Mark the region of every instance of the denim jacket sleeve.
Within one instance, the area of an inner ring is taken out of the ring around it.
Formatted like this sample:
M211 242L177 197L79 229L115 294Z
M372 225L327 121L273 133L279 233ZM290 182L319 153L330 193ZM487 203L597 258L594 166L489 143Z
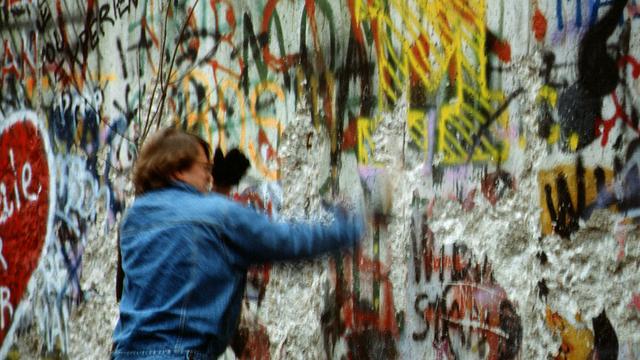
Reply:
M361 216L347 213L346 211L336 211L334 221L330 224L283 222L274 222L265 215L235 203L230 210L226 218L223 234L231 247L250 264L294 259L307 258L343 248L352 248L358 243L363 234L364 228L364 221Z

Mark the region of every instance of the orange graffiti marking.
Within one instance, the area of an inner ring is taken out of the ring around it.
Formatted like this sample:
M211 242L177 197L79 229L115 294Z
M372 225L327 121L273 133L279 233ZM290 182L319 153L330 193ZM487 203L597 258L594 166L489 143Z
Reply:
M253 144L249 141L249 151L254 161L254 163L262 173L270 179L274 180L278 178L278 173L277 169L270 169L266 162L271 161L277 161L277 154L266 133L265 129L274 129L276 132L276 138L279 139L282 134L284 127L280 121L274 117L260 116L257 112L256 108L258 99L262 94L269 93L274 94L279 101L284 102L285 98L283 89L273 82L264 82L256 86L253 90L250 96L250 110L252 117L259 128L258 139L258 148L256 149ZM260 150L266 147L266 159L264 159Z
M214 14L215 28L216 32L221 34L220 38L222 42L227 42L232 44L233 36L235 32L236 28L236 21L235 14L233 10L233 4L226 0L210 0L210 6ZM218 5L223 4L227 6L225 13L225 19L230 28L229 32L224 34L222 33L221 28L219 21Z
M354 1L360 2L362 0L348 0L348 6L351 16L351 31L354 33L356 41L363 46L365 44L364 39L363 33L358 25L359 21L356 11L356 6Z
M239 110L240 136L239 149L246 150L252 162L264 177L270 180L278 180L278 163L277 152L272 144L271 138L279 139L284 129L284 125L276 118L259 114L258 98L268 93L272 94L277 101L285 102L284 90L277 84L273 82L264 82L257 85L252 89L249 95L249 103L248 105L238 83L230 79L224 79L220 85L218 91L219 96L217 106L218 138L218 144L222 149L226 149L225 122L227 122L227 103L224 98L231 100L235 103L234 109ZM247 125L247 105L249 109L249 114L257 128L257 133L255 138L249 135L249 129ZM227 90L231 90L232 95L225 97Z
M574 326L556 312L552 312L548 306L546 309L546 318L547 326L555 333L560 334L562 341L558 355L554 358L557 360L583 360L589 358L594 348L594 336L591 330L583 326ZM576 315L576 320L580 323L580 315Z
M357 145L357 135L358 131L357 126L357 119L352 119L349 123L347 127L344 131L343 136L342 150L347 151L355 149Z
M25 43L25 39L21 37L21 47L17 57L14 53L8 39L4 41L4 53L2 59L2 71L0 77L0 86L3 86L5 79L9 76L13 76L18 81L22 80L25 87L26 94L28 98L32 98L37 76L37 71L35 61L38 55L38 46L36 33L32 32L30 36L30 49Z
M298 59L298 55L288 55L278 58L272 54L267 43L262 48L263 57L266 64L276 71L282 72L287 70L296 63ZM264 9L263 14L263 20L261 26L261 33L269 33L269 30L273 14L275 12L275 8L279 0L269 0ZM313 12L315 7L313 2L306 1L305 7L312 7L309 16L310 23L314 34L314 45L317 45L315 18Z
M429 73L429 65L426 59L428 59L430 51L429 44L429 39L422 33L417 40L411 47L411 51L416 59L416 67L419 67L420 69L424 69L425 74L428 75ZM412 67L411 76L411 84L413 85L418 84L421 80L420 75Z
M219 127L218 132L219 139L218 140L218 146L226 150L226 141L225 130L224 132L227 110L227 106L225 100L225 95L227 90L232 90L233 94L230 98L236 100L240 114L240 122L242 127L241 130L243 135L246 131L245 126L246 114L244 94L242 92L239 88L238 84L230 79L223 80L218 89L218 105L217 118ZM244 136L241 136L240 141L240 148L245 148L245 140Z
M7 74L13 74L16 78L20 78L20 74L16 65L14 56L10 46L9 45L9 40L4 40L4 58L2 70L2 75L3 79Z
M379 261L372 260L363 255L361 249L352 261L356 261L360 272L361 277L363 273L370 275L374 281L382 282L384 299L379 311L361 306L353 293L349 294L348 298L343 304L341 311L344 321L345 327L357 331L361 331L369 328L373 328L397 338L399 334L398 326L395 317L395 309L393 299L392 283L389 278L389 268ZM347 275L347 282L352 282L352 274ZM345 264L348 263L348 256L345 260ZM344 267L348 269L349 265Z
M540 10L537 7L533 17L533 23L532 25L535 37L537 41L541 41L545 38L547 30L547 20Z
M511 48L509 42L505 40L496 40L493 45L492 50L498 57L501 61L505 63L509 63L511 60Z

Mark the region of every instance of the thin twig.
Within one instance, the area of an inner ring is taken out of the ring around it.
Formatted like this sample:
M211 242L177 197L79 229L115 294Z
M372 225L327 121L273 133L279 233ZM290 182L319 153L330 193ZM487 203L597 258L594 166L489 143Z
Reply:
M166 45L167 31L166 32L169 12L171 5L169 2L166 9L163 27L162 42L159 57L160 62L159 67L158 75L154 84L151 96L151 101L149 105L147 116L144 123L144 127L140 141L140 145L143 144L150 130L153 119L150 120L152 104L155 98L155 94L158 87L158 84L161 80L163 76L163 68L164 60L163 62L164 50ZM156 117L157 111L154 114L154 118Z
M164 82L162 91L161 96L161 100L160 107L156 109L156 115L159 111L161 115L165 102L170 78L175 62L176 56L187 26L199 1L200 0L196 0L191 8L189 14L185 20L181 30L172 56L166 81ZM156 118L154 113L154 119L156 123L156 129L158 129L160 125L161 121L160 122L161 117Z

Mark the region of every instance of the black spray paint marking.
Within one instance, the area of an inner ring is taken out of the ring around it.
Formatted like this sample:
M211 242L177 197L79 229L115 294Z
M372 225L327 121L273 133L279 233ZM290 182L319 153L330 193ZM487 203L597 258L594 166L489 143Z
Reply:
M617 61L607 52L607 41L617 26L617 21L622 16L627 0L615 0L610 8L603 17L588 30L579 44L578 65L578 81L561 94L558 100L558 112L560 116L561 132L566 145L569 145L570 136L577 135L578 139L575 151L588 145L596 138L595 123L597 118L600 114L602 106L602 98L613 91L616 87L619 81Z
M117 46L120 57L120 58L122 69L123 76L125 79L128 78L126 62L122 46L120 39L117 39Z
M588 209L592 209L592 206L586 207L586 188L585 179L586 171L583 165L582 157L578 157L576 165L576 196L577 200L575 206L572 200L571 195L565 174L559 174L556 179L556 186L557 204L554 204L552 194L552 187L549 183L544 185L546 204L553 227L555 233L567 239L571 234L579 229L579 218L588 219L591 213ZM605 172L598 166L594 171L597 189L603 189L605 185Z
M594 350L595 354L594 358L601 360L616 360L618 357L618 353L619 345L617 335L604 310L595 318L592 321L594 332Z

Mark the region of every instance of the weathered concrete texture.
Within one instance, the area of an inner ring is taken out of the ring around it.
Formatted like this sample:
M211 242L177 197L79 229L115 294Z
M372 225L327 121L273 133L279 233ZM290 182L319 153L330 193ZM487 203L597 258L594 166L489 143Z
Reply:
M277 220L331 221L325 202L337 202L367 216L367 233L359 248L349 253L252 269L239 331L242 355L228 351L225 358L287 358L640 359L640 125L640 5L635 1L530 0L404 1L93 1L85 3L43 0L6 2L0 12L3 47L0 103L0 357L98 359L109 357L112 330L118 320L115 286L117 226L133 196L130 173L143 140L160 125L176 124L200 135L214 147L243 149L253 166L234 194ZM32 214L51 221L47 226L32 220Z

